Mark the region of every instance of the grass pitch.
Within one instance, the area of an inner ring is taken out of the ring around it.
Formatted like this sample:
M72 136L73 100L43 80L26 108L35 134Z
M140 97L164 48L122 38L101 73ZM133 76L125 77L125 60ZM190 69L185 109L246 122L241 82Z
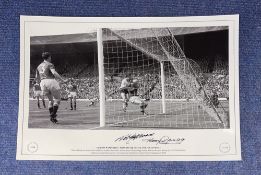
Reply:
M104 129L109 130L116 129L114 130L125 129L201 129L222 128L222 124L218 123L205 112L195 103L192 101L187 102L185 101L166 101L166 107L167 111L166 114L162 114L161 103L160 101L150 101L146 110L147 115L143 115L140 111L138 106L129 103L126 113L122 111L122 103L119 101L106 101L106 127L99 128L99 102L94 106L89 106L89 101L77 101L77 110L70 110L69 103L66 101L62 101L57 114L58 124L54 124L50 122L48 109L44 108L38 109L35 100L30 100L29 118L29 122L28 124L29 128L63 129ZM222 106L228 113L228 101L221 101Z

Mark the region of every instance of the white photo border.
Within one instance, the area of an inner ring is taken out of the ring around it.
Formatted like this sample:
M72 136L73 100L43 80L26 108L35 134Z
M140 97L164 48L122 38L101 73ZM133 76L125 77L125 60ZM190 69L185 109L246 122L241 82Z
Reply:
M95 161L99 160L148 161L203 161L241 160L240 128L239 89L239 15L224 15L222 16L206 16L184 17L115 17L57 17L27 16L21 16L20 21L20 72L19 95L18 132L17 139L17 160L91 160ZM29 104L29 92L30 64L30 37L35 36L41 36L82 33L99 28L134 28L135 26L144 28L153 27L193 27L216 26L229 26L229 95L230 129L190 129L146 130L105 130L89 130L49 129L34 129L28 128ZM126 146L126 143L115 143L115 139L124 135L135 133L148 134L152 133L160 137L167 135L171 137L186 138L186 142L183 146L169 145L148 145L139 141ZM230 151L224 152L220 151L222 146L228 147ZM118 147L117 151L112 151L113 147Z

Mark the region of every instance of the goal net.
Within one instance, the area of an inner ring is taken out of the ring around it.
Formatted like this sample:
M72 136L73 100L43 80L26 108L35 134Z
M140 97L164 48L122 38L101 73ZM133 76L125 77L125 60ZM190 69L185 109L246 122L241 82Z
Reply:
M224 106L215 104L212 99L214 93L211 89L207 88L207 84L198 64L194 61L187 58L179 45L172 32L171 28L152 28L150 29L137 29L123 30L103 29L103 43L104 65L105 80L106 108L105 112L106 118L106 125L118 127L125 127L150 128L154 127L161 128L229 128L228 113ZM139 105L128 101L126 111L123 110L123 101L119 89L122 81L126 75L131 75L132 78L138 80L138 98L147 106L144 114Z

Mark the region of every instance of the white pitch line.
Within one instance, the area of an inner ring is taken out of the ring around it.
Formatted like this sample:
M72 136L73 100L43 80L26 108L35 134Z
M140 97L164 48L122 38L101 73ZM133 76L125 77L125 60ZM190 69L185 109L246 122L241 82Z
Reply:
M89 128L87 129L92 130L101 128L103 127L98 126L100 127Z
M81 110L58 110L58 112L66 112L64 111L69 112L71 111L72 113L73 111L76 112L81 112L88 111L92 111L92 109L85 109L87 110L83 109L79 109ZM31 112L36 113L40 112L44 112L48 111L49 113L48 109L44 110L45 109L41 110L37 111L39 110L35 111L31 110L33 111L28 111Z
M112 124L108 125L111 126L123 123L135 121L136 120L145 119L153 116L154 115L149 115L149 116L137 118L132 120L127 120L119 122Z

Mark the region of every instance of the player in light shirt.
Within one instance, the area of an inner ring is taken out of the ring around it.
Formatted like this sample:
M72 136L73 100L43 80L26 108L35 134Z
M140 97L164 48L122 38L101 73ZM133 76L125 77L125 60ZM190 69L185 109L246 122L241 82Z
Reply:
M130 76L132 75L127 75L127 77L123 79L121 84L120 89L121 96L123 100L123 111L126 112L128 104L128 100L129 101L134 104L139 105L141 113L145 115L146 115L145 110L148 104L144 101L146 100L141 99L139 95L138 94L138 90L139 86L138 81L137 79L134 79Z
M122 80L121 85L119 89L120 89L120 94L122 98L123 102L123 106L122 107L124 112L126 112L127 106L128 106L129 94L129 87L132 80L132 77L129 75L128 75Z
M72 79L70 83L67 87L67 92L69 93L68 95L69 101L70 99L70 104L71 110L76 110L76 105L77 89L77 85L73 83L73 81Z

